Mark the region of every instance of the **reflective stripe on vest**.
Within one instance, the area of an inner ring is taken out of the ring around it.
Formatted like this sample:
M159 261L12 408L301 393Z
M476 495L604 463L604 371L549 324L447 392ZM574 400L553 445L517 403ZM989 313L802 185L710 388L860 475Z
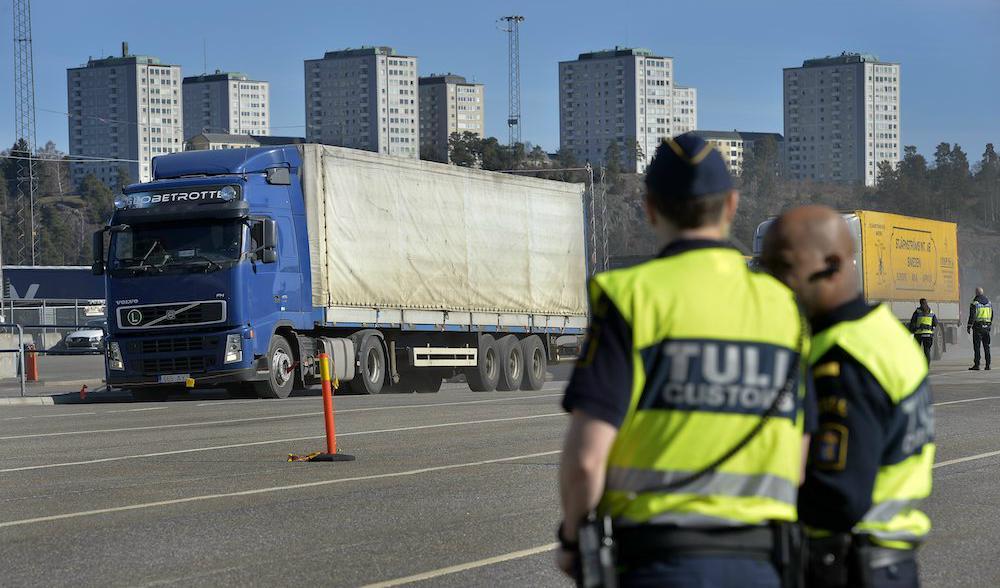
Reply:
M936 316L932 313L927 314L918 314L917 327L914 334L921 335L933 335L933 323Z
M872 491L872 506L855 528L856 533L868 534L881 546L896 548L909 548L923 539L930 529L930 520L919 508L920 501L930 495L931 487L931 474L935 450L933 439L933 410L925 360L919 348L884 304L860 319L840 323L813 336L810 364L814 365L834 346L841 348L868 370L888 395L894 412L906 423L905 429L890 435Z
M700 528L763 524L773 520L794 521L802 437L801 394L784 402L760 433L741 451L715 471L679 488L663 488L707 467L754 428L799 360L794 354L800 338L801 321L792 293L772 277L749 272L737 250L719 247L689 251L594 277L590 290L594 302L606 294L632 328L634 377L630 407L609 455L607 480L600 510L614 517L617 525L662 524Z
M977 301L974 302L976 309L976 322L978 323L991 324L993 315L991 303L982 304Z

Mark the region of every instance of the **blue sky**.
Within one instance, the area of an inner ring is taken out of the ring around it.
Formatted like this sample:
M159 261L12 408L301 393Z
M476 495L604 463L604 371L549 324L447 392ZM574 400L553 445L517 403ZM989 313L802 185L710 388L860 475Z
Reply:
M592 1L559 2L548 0L492 2L429 0L269 2L257 0L171 0L167 2L32 0L38 143L51 139L65 150L67 131L66 112L65 68L84 64L90 56L117 54L122 40L128 40L132 53L152 55L182 66L185 76L203 72L203 41L207 43L208 68L243 72L271 82L273 134L303 135L303 59L320 57L327 50L370 44L392 45L399 53L418 56L420 75L452 71L486 84L487 133L506 137L506 38L494 22L500 15L517 13L526 16L521 33L523 138L553 151L558 147L557 63L583 52L621 45L644 47L675 58L677 83L699 88L699 128L717 130L781 131L781 68L800 65L803 59L848 51L864 51L901 64L902 140L929 155L938 141L959 142L975 162L988 142L1000 142L1000 0L842 0L827 2L773 0L676 2L672 0ZM0 95L0 145L13 143L11 22L9 2L4 2L2 29L8 42L0 43L1 87L8 89Z

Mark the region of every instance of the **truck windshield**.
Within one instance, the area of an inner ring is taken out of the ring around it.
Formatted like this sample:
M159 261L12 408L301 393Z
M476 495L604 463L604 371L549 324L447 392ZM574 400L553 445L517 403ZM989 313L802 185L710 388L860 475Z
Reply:
M190 221L143 225L133 225L130 229L114 235L109 262L112 271L123 271L131 273L148 272L158 273L169 272L207 272L221 269L228 262L235 262L240 258L243 227L241 221Z

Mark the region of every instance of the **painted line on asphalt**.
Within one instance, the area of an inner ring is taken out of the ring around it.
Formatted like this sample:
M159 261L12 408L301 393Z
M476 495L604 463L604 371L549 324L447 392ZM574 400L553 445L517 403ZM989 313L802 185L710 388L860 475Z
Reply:
M402 585L429 580L443 576L483 567L553 551L558 547L559 543L551 543L545 545L457 565L451 566L414 575L365 585L361 588L389 588Z
M106 429L40 433L6 436L0 437L0 440L9 440L76 435L96 434L197 427L202 426L250 422L321 416L323 412L310 412L308 413L294 413L290 414L195 422ZM419 408L476 404L495 403L518 400L553 397L562 394L545 394L539 395L512 397L473 401L465 401L446 403L416 404L380 407L367 407L337 410L336 414L415 408Z
M218 401L201 402L194 405L198 407L220 407L239 404L286 403L298 401L311 401L315 402L322 398L318 396L311 396L309 397L295 397L277 400L273 399L222 400ZM538 392L562 392L566 386L558 386L556 387L544 387ZM552 395L537 394L532 396L527 396L504 398L508 400L521 399L552 396ZM365 396L339 396L335 395L335 400L343 401L352 398L365 398ZM468 401L463 403L473 403L496 402L504 400L504 399L491 399L487 400ZM415 406L436 406L428 404Z
M959 458L939 462L933 465L934 469L960 463L997 456L1000 455L1000 451L993 451L975 455Z
M983 397L950 401L940 402L932 404L935 406L942 406L963 403L974 402L988 400L1000 400L1000 396L993 396L989 397Z
M170 406L161 406L157 407L153 407L139 408L116 410L112 410L106 411L100 414L128 413L135 412L143 412L150 411L163 410L170 409Z
M233 492L203 495L99 509L9 521L0 522L0 528L7 528L47 522L169 506L188 503L258 495L354 482L413 476L428 473L467 468L548 456L559 454L561 450L549 451L471 462L443 465L403 471L318 481Z
M30 418L59 418L75 416L91 415L98 414L95 412L81 412L77 413L69 413L50 415L36 415L17 417L8 417L1 420L7 421L10 420L20 420Z
M139 459L247 447L289 442L323 439L325 435L308 436L260 441L196 448L130 455L69 462L64 462L0 469L0 473L6 473L37 470ZM405 427L338 433L337 438L354 436L422 430L440 428L525 420L566 416L563 412L535 415L443 423Z

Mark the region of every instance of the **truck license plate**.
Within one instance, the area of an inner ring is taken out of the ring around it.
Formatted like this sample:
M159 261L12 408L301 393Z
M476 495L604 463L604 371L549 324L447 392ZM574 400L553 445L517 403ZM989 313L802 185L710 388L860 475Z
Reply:
M164 375L158 376L158 383L182 383L186 382L189 378L191 374L176 374L172 375Z

